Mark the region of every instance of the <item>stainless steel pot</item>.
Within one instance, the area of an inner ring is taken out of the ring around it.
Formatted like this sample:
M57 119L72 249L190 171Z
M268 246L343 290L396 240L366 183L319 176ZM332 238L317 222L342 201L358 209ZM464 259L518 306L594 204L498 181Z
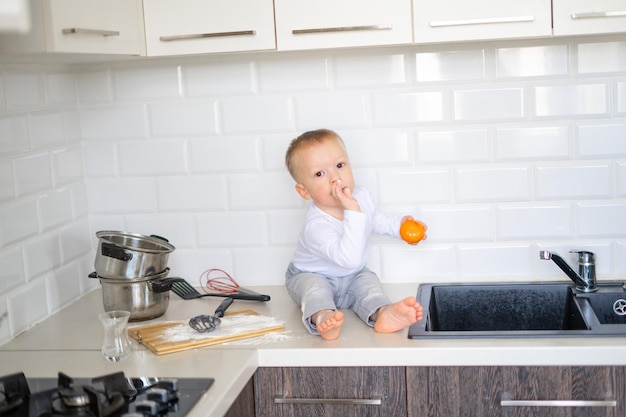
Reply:
M169 268L161 273L143 279L133 280L104 278L99 276L96 272L91 273L88 277L99 279L102 287L102 293L103 303L105 311L122 310L131 312L129 321L140 321L152 319L160 316L164 314L168 308L170 295L169 292L174 282L183 281L183 279L174 277L166 278Z
M103 278L137 280L143 280L147 277L159 274L166 270L169 255L176 248L164 238L154 235L149 236L116 231L100 231L96 233L99 242L94 265L97 275Z

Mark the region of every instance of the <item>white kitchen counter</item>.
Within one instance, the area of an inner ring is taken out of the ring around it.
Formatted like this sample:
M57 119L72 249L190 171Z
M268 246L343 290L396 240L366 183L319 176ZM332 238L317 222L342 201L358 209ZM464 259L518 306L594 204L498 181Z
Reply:
M158 356L147 350L133 340L133 356L121 363L109 363L100 354L103 330L97 316L103 309L100 290L91 292L58 313L0 347L0 375L23 371L28 376L55 376L59 370L76 377L88 377L120 371L130 376L214 377L215 383L189 417L222 416L258 367L305 366L469 366L492 365L626 365L626 338L547 338L525 339L468 339L409 340L406 330L391 334L378 334L364 324L352 312L346 312L346 320L340 339L331 342L309 335L302 325L300 311L287 294L284 286L254 287L256 291L271 295L272 301L265 303L236 300L229 310L250 309L285 322L285 332L261 338ZM212 313L222 299L211 297L186 301L173 294L166 315L154 320L129 324L133 326L163 321L188 319L194 315ZM416 292L416 284L394 284L385 286L393 302Z

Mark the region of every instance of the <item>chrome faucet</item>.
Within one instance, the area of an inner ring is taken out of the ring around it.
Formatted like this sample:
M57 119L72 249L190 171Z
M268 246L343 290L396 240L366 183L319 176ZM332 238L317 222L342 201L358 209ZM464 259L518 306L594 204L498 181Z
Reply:
M581 251L571 250L570 253L578 253L578 264L579 272L577 273L557 254L546 251L540 251L540 259L547 260L552 259L556 264L576 285L576 289L582 292L593 292L597 290L595 267L594 253L586 251Z

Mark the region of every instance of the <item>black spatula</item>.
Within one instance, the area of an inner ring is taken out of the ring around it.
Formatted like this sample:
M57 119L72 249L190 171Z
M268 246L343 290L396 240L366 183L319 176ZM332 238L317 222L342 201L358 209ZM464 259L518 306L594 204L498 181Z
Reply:
M271 296L262 294L239 287L236 293L208 293L202 294L194 287L186 281L183 280L172 284L171 290L180 297L186 300L194 299L204 297L223 297L241 300L264 301L269 301Z

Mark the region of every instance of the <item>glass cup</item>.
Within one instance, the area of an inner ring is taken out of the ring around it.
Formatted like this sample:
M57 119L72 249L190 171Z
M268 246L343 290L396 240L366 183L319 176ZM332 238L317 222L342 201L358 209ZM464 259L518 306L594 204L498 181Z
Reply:
M127 328L130 315L130 312L118 310L119 311L110 311L99 314L98 317L104 328L104 338L101 351L106 360L113 362L117 362L126 359L131 355L132 351L131 343L128 335Z

